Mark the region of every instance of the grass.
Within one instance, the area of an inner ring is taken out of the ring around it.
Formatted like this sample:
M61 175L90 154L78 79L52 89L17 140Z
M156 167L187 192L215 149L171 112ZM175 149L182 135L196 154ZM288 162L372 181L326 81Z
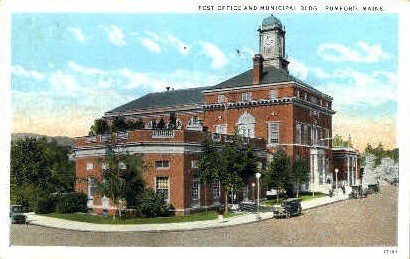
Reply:
M303 193L299 195L298 199L301 201L306 201L322 197L326 196L325 194L321 193L315 193L314 197L312 194L313 193ZM261 203L262 206L271 206L281 204L285 198L279 198L278 203L275 197L274 199L271 199L263 201Z
M83 213L76 213L66 214L52 213L44 215L45 216L75 221L99 224L154 224L167 223L188 222L197 221L210 220L217 219L217 213L214 211L207 211L205 212L199 212L184 216L159 217L151 218L137 218L117 219L113 220L112 216L95 215L91 214ZM229 213L227 216L230 217Z

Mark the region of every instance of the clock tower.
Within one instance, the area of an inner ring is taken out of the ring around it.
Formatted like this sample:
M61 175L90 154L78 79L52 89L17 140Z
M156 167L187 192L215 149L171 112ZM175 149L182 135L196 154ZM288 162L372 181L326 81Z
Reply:
M288 72L288 66L289 62L285 58L285 31L280 20L272 15L263 20L261 25L259 29L259 51L263 58L264 59L263 64L264 67L268 67L272 66L285 71Z

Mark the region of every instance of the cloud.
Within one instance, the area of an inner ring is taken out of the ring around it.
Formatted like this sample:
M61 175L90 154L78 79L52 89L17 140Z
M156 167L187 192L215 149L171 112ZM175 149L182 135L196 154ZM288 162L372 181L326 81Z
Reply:
M387 59L391 57L391 55L387 53L383 52L380 44L370 45L364 42L358 42L355 49L352 49L341 44L333 43L324 43L319 46L317 50L317 54L325 60L335 62L354 62L375 63L381 60Z
M33 70L28 70L23 67L19 65L15 65L17 66L12 66L11 71L12 69L12 74L18 76L22 76L28 78L32 78L37 80L40 81L44 80L45 76L45 75L37 71Z
M125 39L125 35L121 29L115 25L111 25L107 27L103 26L102 27L106 30L108 34L107 34L109 41L113 44L117 46L121 46L126 45Z
M86 40L86 38L81 29L73 27L68 27L67 30L73 34L77 40L78 41L82 43L84 43Z
M87 75L94 75L103 74L104 72L103 70L95 68L90 67L86 67L82 65L80 65L72 61L68 61L68 63L67 63L69 68L74 71L80 73Z
M71 75L63 72L61 70L57 70L57 71L51 73L49 78L50 86L52 87L53 91L59 95L63 95L74 96L82 92L84 92L84 88L80 86L74 76Z
M189 54L190 50L190 46L189 45L185 43L177 37L173 35L168 33L166 37L166 38L168 41L168 43L175 47L182 55L185 55Z
M289 61L289 69L290 73L299 79L304 80L306 80L308 75L309 69L304 63L300 62L294 58L290 58Z
M152 40L148 38L141 38L140 41L141 45L142 45L147 49L152 52L158 53L161 52L161 48L160 47L157 43Z
M199 42L202 48L203 53L207 56L211 58L212 61L211 66L214 69L218 69L223 67L228 64L228 60L223 52L215 45L211 43L207 42Z
M160 49L161 51L163 46L164 48L168 45L169 45L175 48L180 54L185 55L189 54L190 50L190 45L187 44L180 39L176 36L170 33L163 32L161 33L157 33L149 31L145 31L146 38L140 38L140 43L144 46L150 50L154 52L160 52Z

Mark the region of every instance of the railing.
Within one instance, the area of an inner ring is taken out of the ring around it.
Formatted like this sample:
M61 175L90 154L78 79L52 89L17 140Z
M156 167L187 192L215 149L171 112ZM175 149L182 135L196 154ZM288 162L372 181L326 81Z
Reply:
M97 136L90 136L86 137L86 144L95 143L97 142Z
M152 138L174 138L174 130L153 130L152 133Z
M105 135L101 135L101 141L102 143L106 143L111 142L112 138L112 135L111 134L107 134Z
M119 140L127 140L128 138L128 132L118 132L117 135L116 139Z

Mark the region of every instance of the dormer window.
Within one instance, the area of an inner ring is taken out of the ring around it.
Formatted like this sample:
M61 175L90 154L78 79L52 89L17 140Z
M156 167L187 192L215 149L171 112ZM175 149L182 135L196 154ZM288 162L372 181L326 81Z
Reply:
M242 93L242 99L241 97L242 101L246 102L251 100L251 93L249 92L246 92Z
M272 100L276 99L277 98L277 94L276 90L270 90L269 93L269 99Z
M223 95L218 95L217 98L217 103L225 103L225 96Z

